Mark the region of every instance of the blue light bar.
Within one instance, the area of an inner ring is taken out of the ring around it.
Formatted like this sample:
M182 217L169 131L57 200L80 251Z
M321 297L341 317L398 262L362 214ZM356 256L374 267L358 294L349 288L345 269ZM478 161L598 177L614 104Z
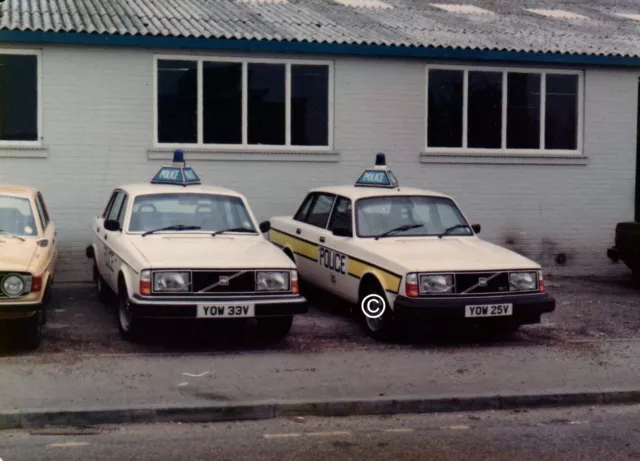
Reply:
M393 188L398 186L399 184L393 173L391 171L386 165L385 154L379 152L376 156L376 160L374 169L368 169L363 172L356 182L354 186L370 187Z
M183 186L201 184L200 178L191 167L186 167L186 163L184 160L184 154L182 150L176 150L174 153L172 166L165 166L160 169L153 178L151 182L153 184L162 184L179 185Z

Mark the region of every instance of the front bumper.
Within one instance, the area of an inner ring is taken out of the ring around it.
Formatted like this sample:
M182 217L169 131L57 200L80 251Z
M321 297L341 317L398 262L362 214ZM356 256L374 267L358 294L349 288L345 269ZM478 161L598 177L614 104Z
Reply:
M489 321L498 319L515 321L520 324L528 324L539 323L541 314L555 311L555 299L546 293L538 293L534 294L454 298L409 298L401 296L397 297L394 304L394 315L399 317L418 318L423 318L431 320L468 322L479 321ZM465 308L469 305L498 304L508 304L513 304L513 312L512 316L488 317L465 317Z
M45 291L44 288L39 291L30 293L25 296L18 298L0 298L0 313L32 313L39 310L44 309L44 295Z
M134 316L142 318L197 318L197 308L198 304L250 303L255 305L255 318L268 317L287 316L308 313L308 303L306 299L299 295L263 296L232 297L209 298L153 297L147 297L136 294L130 298L130 307Z
M607 251L607 257L613 261L617 263L620 259L620 253L619 249L614 246L615 247L608 248Z

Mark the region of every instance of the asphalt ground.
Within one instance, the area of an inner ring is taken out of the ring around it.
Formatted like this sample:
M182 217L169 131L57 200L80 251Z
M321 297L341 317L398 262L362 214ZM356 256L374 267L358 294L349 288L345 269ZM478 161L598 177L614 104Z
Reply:
M640 406L580 407L565 409L498 411L420 415L373 416L340 418L296 417L248 422L205 424L165 424L105 426L88 428L51 428L0 432L0 457L6 461L70 461L74 460L117 461L130 460L147 461L175 459L202 460L319 460L407 460L452 461L456 460L529 461L623 461L640 459Z
M548 290L557 300L556 312L543 315L542 324L523 326L516 334L506 337L499 337L483 332L469 331L456 326L443 328L439 325L422 325L415 327L410 336L400 343L384 344L368 338L361 327L361 318L356 314L358 307L344 302L316 289L307 289L306 294L312 303L309 313L296 317L291 333L286 339L276 344L262 344L256 340L255 327L251 321L199 321L185 320L152 322L144 343L134 345L123 340L118 336L115 306L98 303L92 284L61 284L55 287L42 345L37 351L23 351L15 347L11 328L5 325L0 335L0 356L17 357L24 355L124 354L181 352L256 351L318 352L348 350L392 350L400 348L436 349L440 347L466 346L470 344L507 346L546 345L574 347L578 344L608 340L640 340L640 286L629 278L555 278L546 280Z

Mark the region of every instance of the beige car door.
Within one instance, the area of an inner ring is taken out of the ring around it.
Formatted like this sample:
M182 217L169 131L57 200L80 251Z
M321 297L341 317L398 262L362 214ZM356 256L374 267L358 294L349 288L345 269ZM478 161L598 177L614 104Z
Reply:
M47 265L47 269L53 278L58 257L58 252L57 231L54 224L51 220L43 197L41 193L37 191L36 198L36 207L37 207L40 220L43 231L43 238L48 241L51 247L50 258Z

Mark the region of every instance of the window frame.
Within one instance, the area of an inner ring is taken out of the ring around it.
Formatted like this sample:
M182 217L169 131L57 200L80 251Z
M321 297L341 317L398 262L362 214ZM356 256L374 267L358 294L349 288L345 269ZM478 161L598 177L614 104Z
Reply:
M36 60L37 104L37 140L25 140L21 141L17 140L4 140L0 139L0 148L23 148L27 147L34 148L38 148L43 147L43 108L42 75L42 51L38 49L4 48L0 47L0 55L13 55L36 56Z
M153 64L153 147L159 149L191 149L201 151L224 151L292 152L333 152L334 137L334 61L266 58L231 57L214 56L158 54L154 55ZM197 65L197 143L159 143L158 120L158 60L195 61ZM203 118L203 62L217 62L242 63L242 144L218 144L204 143ZM261 145L248 143L248 64L285 64L285 145ZM299 146L291 144L291 65L328 66L328 144L324 146Z
M582 156L584 142L584 94L585 90L583 70L571 69L533 68L519 67L428 64L425 71L425 96L424 153L462 154L477 155L530 155L559 156ZM428 147L429 99L429 70L450 70L463 72L462 147ZM468 93L469 71L502 73L502 95L501 148L480 148L468 147ZM540 113L540 126L538 131L540 139L540 148L534 149L507 148L507 131L508 73L518 73L539 74L541 78ZM546 111L546 74L565 75L578 75L577 104L577 142L575 150L561 149L545 149Z

